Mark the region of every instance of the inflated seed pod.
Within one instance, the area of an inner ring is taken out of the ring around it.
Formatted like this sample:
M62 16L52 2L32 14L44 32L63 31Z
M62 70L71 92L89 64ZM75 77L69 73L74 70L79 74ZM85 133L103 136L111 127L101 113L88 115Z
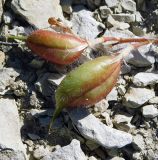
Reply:
M116 57L107 56L103 56L90 61L89 61L72 71L66 76L58 87L55 94L56 104L56 108L49 129L51 128L52 124L60 113L63 108L67 108L83 106L96 103L97 102L104 98L111 90L115 85L120 71L121 61L119 58L116 62Z
M47 30L38 30L33 32L28 36L28 37L26 41L27 46L36 54L45 59L51 62L59 64L69 64L73 62L79 58L85 48L88 46L87 41L84 40L80 38L70 34L67 34L59 33Z

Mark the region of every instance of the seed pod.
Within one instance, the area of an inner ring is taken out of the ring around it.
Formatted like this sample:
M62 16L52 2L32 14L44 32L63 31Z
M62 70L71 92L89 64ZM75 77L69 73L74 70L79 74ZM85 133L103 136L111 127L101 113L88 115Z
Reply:
M87 105L96 103L97 102L104 98L111 90L115 85L120 71L121 62L120 57L116 58L117 56L116 57L108 56L103 56L87 62L69 73L63 80L57 89L55 94L56 102L56 107L50 127L63 108L68 107L74 107Z
M47 30L36 30L38 31L34 31L31 35L29 35L26 42L28 47L36 54L49 61L54 63L61 64L69 64L73 62L77 59L79 58L83 51L88 45L86 41L80 38L73 35L67 34L58 33Z

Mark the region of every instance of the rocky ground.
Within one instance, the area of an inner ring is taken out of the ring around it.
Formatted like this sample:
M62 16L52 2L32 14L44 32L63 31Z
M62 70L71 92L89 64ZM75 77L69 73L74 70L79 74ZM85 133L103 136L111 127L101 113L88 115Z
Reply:
M156 46L150 45L138 49L133 52L125 59L127 64L123 64L120 76L116 86L106 98L88 109L84 108L79 108L69 111L63 111L53 127L53 132L47 136L47 129L55 106L54 95L55 90L65 75L78 64L61 67L47 62L39 57L32 54L25 45L21 44L17 46L0 45L0 150L0 160L60 160L154 160L158 159L158 74L157 70L158 64L158 50ZM2 16L0 26L2 35L9 33L15 35L22 34L26 35L36 29L49 27L47 21L49 17L55 17L59 18L81 37L88 39L92 39L102 35L106 35L122 37L147 36L150 37L157 36L158 22L158 2L154 0L61 0L60 4L58 0L0 0L0 16ZM98 56L103 53L95 52L92 56ZM87 54L91 51L87 49ZM79 63L83 63L81 59Z

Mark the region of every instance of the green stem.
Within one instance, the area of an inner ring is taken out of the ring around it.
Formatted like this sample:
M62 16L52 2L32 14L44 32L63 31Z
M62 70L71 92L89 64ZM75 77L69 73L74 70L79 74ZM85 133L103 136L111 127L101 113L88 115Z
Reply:
M16 40L26 41L27 40L27 36L17 35L19 36L11 35L7 35L9 36L5 36L9 39L14 39L12 40L18 39Z
M48 132L49 135L51 132L52 125L53 125L56 119L59 115L63 108L64 107L56 107L55 112L54 110L53 116L49 125Z

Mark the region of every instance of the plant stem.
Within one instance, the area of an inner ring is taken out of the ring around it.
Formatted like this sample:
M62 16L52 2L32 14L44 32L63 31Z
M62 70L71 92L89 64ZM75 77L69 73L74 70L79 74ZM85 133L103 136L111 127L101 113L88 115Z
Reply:
M18 35L18 36L13 35L10 35L6 36L6 38L15 40L15 39L23 41L26 41L27 40L27 36Z

